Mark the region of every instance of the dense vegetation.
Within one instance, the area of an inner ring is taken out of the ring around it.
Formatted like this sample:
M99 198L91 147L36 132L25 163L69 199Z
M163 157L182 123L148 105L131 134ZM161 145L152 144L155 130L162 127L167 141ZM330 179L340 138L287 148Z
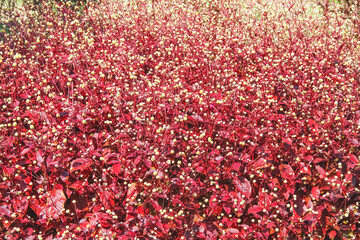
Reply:
M359 161L360 122L359 29L356 11L337 11L337 4L332 4L325 9L306 2L277 1L261 4L234 0L216 1L193 0L153 1L138 0L120 1L113 0L76 6L48 1L39 4L27 3L11 13L2 24L0 43L0 235L4 239L293 239L359 239L360 166Z

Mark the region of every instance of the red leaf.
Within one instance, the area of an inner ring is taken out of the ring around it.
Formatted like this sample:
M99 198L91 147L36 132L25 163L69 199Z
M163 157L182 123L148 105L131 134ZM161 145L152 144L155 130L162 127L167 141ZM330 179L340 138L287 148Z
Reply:
M78 114L77 113L76 117L81 123L84 119L82 115Z
M312 197L316 199L314 200L318 200L320 196L320 191L318 186L314 186L311 191Z
M66 171L60 170L60 171L59 175L62 181L67 182L69 178L69 173Z
M115 203L114 197L113 196L110 192L104 191L102 192L100 192L100 197L101 201L107 210L108 209L112 209L114 207Z
M130 201L130 203L133 203L138 194L136 190L137 184L135 183L131 183L129 189L128 187L127 195L127 199L131 200Z
M295 175L293 170L291 166L285 164L281 164L279 168L281 172L282 176L283 177L288 180L290 180L294 179Z
M303 159L307 161L305 162L312 162L314 160L313 156L309 155L308 155Z
M138 214L142 215L143 217L145 214L144 208L143 205L144 204L140 205L137 209Z
M65 205L66 198L64 194L63 190L59 189L55 189L51 191L50 191L49 195L47 199L46 206L45 210L44 210L39 214L43 216L43 218L49 219L47 218L51 217L54 219L55 219L59 218L61 213L64 208L64 203Z
M313 163L317 163L321 162L326 161L326 159L320 158L315 158L313 162Z
M220 154L219 150L215 149L213 150L209 153L210 158L211 157L212 157L216 156Z
M330 231L328 235L331 239L335 238L335 237L337 234L338 233L334 230L333 230L331 231Z
M37 216L41 215L40 214L43 210L43 206L40 206L39 201L37 199L31 198L29 202L29 207L34 211Z
M141 155L137 156L134 162L134 165L137 166L137 165L141 159Z
M115 175L119 175L119 174L121 170L121 164L119 163L117 163L113 165L112 168L113 172Z
M111 218L110 217L107 213L99 212L97 212L96 215L96 219L98 222L99 223L100 223L102 227L106 227L105 228L110 226L109 222L107 221Z
M236 163L235 161L232 165L232 168L236 171L238 171L239 167L240 169L241 163L237 162Z
M92 165L92 160L88 158L79 158L77 159L76 159L72 162L70 170L71 172L79 170L83 170L87 168Z
M292 186L287 187L285 193L284 191L284 196L286 200L288 200L290 195L290 194L294 194L295 193L295 189L294 185L290 185Z
M11 216L11 211L10 207L6 205L2 205L1 207L0 205L0 216L4 216L5 215L9 217Z
M270 206L271 204L271 198L267 193L263 192L260 191L258 196L259 200L258 203L260 207L265 208Z
M155 210L159 211L159 210L163 209L162 208L158 203L156 200L152 199L150 201Z
M13 167L9 167L5 166L4 168L4 172L8 175L10 175L15 172L15 168Z
M146 158L144 160L145 166L148 166L146 167L151 168L151 164L152 165L150 160Z
M231 208L228 206L223 206L224 209L227 214L229 215L231 211Z
M250 182L245 178L242 178L238 179L234 179L233 181L237 190L242 194L246 196L248 199L251 195L251 192L252 190Z
M255 170L261 169L266 167L267 163L266 159L262 158L261 158L255 162L252 166Z
M80 194L72 193L71 197L71 201L76 200L76 201L75 205L77 210L83 211L87 211L88 209L88 201L87 197L82 194Z
M342 44L341 44L337 50L336 54L339 55L340 54L343 47L344 47L345 43L344 43Z
M289 138L283 138L283 142L287 143L288 145L292 145L292 140Z
M255 205L253 206L248 209L248 213L253 214L253 213L257 213L263 210L263 208L257 205Z
M356 156L352 154L350 154L349 158L352 163L354 164L358 164L359 162Z
M18 197L14 202L13 206L15 211L20 214L24 214L25 215L28 208L28 200L26 198L22 197Z
M315 167L317 171L320 175L320 178L325 178L326 176L326 172L322 167L318 166Z

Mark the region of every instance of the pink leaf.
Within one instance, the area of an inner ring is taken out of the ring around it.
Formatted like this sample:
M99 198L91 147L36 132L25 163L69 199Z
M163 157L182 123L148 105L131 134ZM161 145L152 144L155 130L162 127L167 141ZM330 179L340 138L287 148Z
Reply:
M76 117L78 120L82 122L84 119L82 115L78 114L77 113Z
M250 182L245 178L242 178L238 179L234 179L233 181L237 190L248 198L252 195L251 194L252 190Z
M203 118L201 116L197 115L192 115L191 118L194 118L192 119L196 120L200 122L203 122Z
M357 139L353 138L354 139L350 139L350 143L353 145L359 145L359 141Z
M42 164L44 160L40 153L38 152L36 152L36 159L38 163L38 166L42 166L40 165Z
M227 237L231 237L240 233L240 231L238 229L234 228L230 228L226 230L225 236Z
M19 154L24 155L30 151L32 149L28 148L26 148Z
M200 173L202 173L204 169L205 168L200 166L196 168L196 171Z
M215 161L220 163L224 158L223 156L219 156L215 158Z
M230 228L228 229L227 229L226 233L236 234L239 233L239 230L234 228Z
M302 162L300 162L300 172L303 172L301 173L311 175L311 172L309 166Z

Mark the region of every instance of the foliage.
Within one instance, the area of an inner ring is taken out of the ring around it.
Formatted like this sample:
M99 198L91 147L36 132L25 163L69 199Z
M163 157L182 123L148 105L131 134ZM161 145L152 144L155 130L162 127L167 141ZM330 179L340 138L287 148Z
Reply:
M316 5L321 7L322 10L325 15L329 12L335 13L338 17L350 20L354 25L358 34L360 31L360 23L359 19L360 13L360 1L358 0L332 0L334 1L326 0L315 0Z
M339 7L341 7L337 9L348 15L353 11L356 10L359 14L360 2L360 1L356 0L316 0L318 1L313 1L322 7L325 11L328 11L331 4L332 5L336 5Z
M16 0L0 0L0 21L4 20L2 18L5 16L11 15L11 12L13 12L16 4ZM2 27L4 26L1 26L0 30L2 30ZM1 24L3 24L2 22Z
M138 0L134 1L104 1L100 4L91 3L80 12L59 3L44 2L42 12L34 11L32 5L24 5L21 13L13 13L13 24L0 43L0 237L10 239L98 239L328 239L359 238L360 128L359 43L355 24L331 12L325 15L307 15L304 4L283 2L265 3L227 1L152 1Z

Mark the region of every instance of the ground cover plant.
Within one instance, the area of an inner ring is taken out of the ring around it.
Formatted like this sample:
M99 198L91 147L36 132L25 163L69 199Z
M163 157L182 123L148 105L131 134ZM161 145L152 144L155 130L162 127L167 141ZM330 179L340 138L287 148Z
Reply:
M356 11L345 15L336 11L323 12L306 1L286 1L262 2L186 0L130 1L102 1L97 4L90 2L83 8L47 1L40 6L24 5L8 19L0 37L0 235L2 239L343 239L359 239L360 166L359 161L360 100L359 35Z

